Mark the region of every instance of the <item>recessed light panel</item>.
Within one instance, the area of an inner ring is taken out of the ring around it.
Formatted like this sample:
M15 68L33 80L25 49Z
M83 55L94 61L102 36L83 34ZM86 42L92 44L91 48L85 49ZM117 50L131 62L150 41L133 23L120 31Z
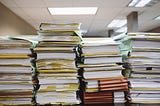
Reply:
M53 15L92 15L96 14L98 7L64 7L60 8L48 8L48 9L52 16Z
M143 7L150 3L152 0L132 0L128 5L128 7Z
M116 19L112 21L108 26L108 28L116 28L124 26L127 22L127 20L125 19Z

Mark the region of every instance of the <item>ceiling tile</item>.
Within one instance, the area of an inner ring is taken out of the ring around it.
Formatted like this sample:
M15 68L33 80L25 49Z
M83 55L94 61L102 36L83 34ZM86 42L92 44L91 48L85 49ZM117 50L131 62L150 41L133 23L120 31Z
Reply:
M27 20L31 20L32 18L23 11L24 10L18 7L14 8L16 7L12 8L10 8L12 11L13 12L17 15L21 17L23 19Z
M33 19L34 19L35 22L39 23L43 22L47 22L47 21L51 22L52 20L51 16L46 8L23 8L23 11L29 16Z
M41 0L14 0L15 2L18 6L19 7L25 8L26 7L32 7L36 8L37 7L45 7L45 5L43 1Z
M43 0L44 4L45 2L46 7L60 7L67 6L68 7L72 6L72 0Z
M0 2L6 6L7 7L17 7L16 2L15 4L14 0L0 0Z
M88 30L87 36L94 35L106 35L107 33L107 26L113 19L118 18L126 18L128 14L132 12L133 11L138 11L139 18L139 29L142 31L148 30L158 26L160 24L159 21L155 21L152 19L156 16L160 15L160 2L151 7L137 8L135 8L127 7L127 4L132 0L0 0L0 1L12 11L33 26L38 29L40 23L45 22L60 23L64 23L81 22L82 24L81 29ZM56 16L50 15L49 11L48 11L47 7L76 7L74 6L81 7L86 7L90 6L93 7L98 6L98 10L96 14L97 15L87 15L67 16Z
M157 21L151 20L153 21L149 21L144 24L141 24L139 27L139 31L147 31L160 26L160 20L159 22Z

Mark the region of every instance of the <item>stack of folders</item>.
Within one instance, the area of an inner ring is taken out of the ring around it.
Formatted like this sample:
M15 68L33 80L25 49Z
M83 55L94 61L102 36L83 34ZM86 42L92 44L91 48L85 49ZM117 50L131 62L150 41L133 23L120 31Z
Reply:
M65 105L69 105L78 104L81 102L80 101L77 97L77 92L79 88L79 83L77 70L75 62L76 55L74 49L75 46L80 42L80 38L77 32L72 29L69 30L67 26L79 26L79 24L57 24L59 25L53 24L41 24L41 30L38 31L40 39L39 43L34 50L37 54L37 58L36 63L37 70L40 87L37 93L36 102L42 105L46 104ZM62 27L61 30L58 28ZM50 27L47 29L45 28Z
M0 41L0 83L0 104L5 105L31 105L33 94L32 89L33 91L32 80L32 70L30 61L32 56L32 50L30 49L31 45L31 44L29 41L17 39L18 40L12 40L1 38Z
M130 64L131 62L132 69L130 81L132 89L131 90L131 95L132 103L143 103L156 104L160 104L160 34L156 33L130 33L129 36L131 38L132 42L132 51L131 56L129 59Z
M123 66L116 64L122 62L122 58L121 58L118 46L118 43L114 42L112 39L108 38L83 38L84 40L81 45L79 51L80 49L81 57L81 63L78 64L78 67L81 68L86 86L83 93L83 102L85 105L89 105L98 104L96 105L111 103L125 103L126 101L124 91L128 91L128 80L124 77L122 76L121 72L123 68L121 67Z

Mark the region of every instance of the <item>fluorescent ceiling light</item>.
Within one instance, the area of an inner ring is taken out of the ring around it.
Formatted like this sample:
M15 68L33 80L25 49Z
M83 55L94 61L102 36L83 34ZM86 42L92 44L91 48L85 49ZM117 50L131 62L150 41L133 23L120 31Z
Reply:
M127 24L127 20L125 19L116 19L112 21L108 26L108 28L115 28L125 26L123 25Z
M126 27L122 27L116 30L115 32L120 33L127 32L127 27L125 26Z
M48 8L48 9L52 16L53 15L92 15L96 14L98 7L65 7L61 8Z
M139 1L140 0L132 0L128 5L128 6L132 6L131 7L136 5Z
M151 1L152 0L141 0L137 5L136 3L135 7L143 7Z
M160 15L156 17L155 16L154 20L160 20Z
M145 6L153 0L132 0L129 4L128 6L131 7L144 7Z

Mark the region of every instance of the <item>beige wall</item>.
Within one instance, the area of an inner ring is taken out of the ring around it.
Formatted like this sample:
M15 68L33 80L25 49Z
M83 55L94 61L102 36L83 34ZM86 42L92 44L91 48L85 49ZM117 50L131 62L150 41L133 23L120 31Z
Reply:
M2 4L0 2L0 35L17 35L32 34L36 34L36 30L29 24L22 19L18 16L12 12Z

